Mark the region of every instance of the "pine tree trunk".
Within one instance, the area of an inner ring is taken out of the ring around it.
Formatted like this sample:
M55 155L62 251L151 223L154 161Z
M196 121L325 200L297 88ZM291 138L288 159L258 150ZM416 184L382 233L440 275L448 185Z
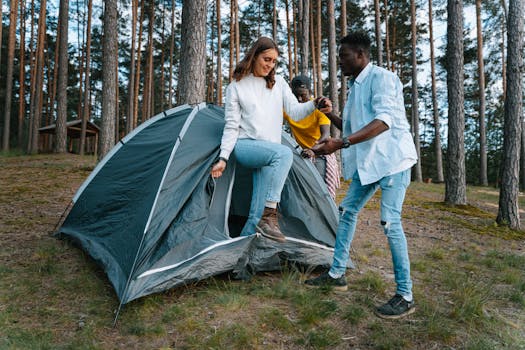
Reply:
M387 0L384 0L384 12L385 32L385 44L386 64L386 68L390 70L394 70L393 69L390 65L391 59L390 44L389 29L389 20L388 22L389 15L388 8L388 4Z
M346 104L347 96L347 77L343 74L341 74L340 77L341 82L340 93L340 108L343 109ZM342 1L341 4L341 37L343 37L347 35L347 20L346 1Z
M11 110L13 82L14 58L16 38L17 13L18 11L18 0L11 0L10 17L9 29L8 50L6 85L5 97L4 114L4 124L2 150L8 153L10 146L10 128Z
M216 104L221 107L222 103L222 58L221 60L222 54L222 30L221 25L222 27L221 14L221 0L216 0L217 16L217 26L218 30L217 35L217 85Z
M308 76L309 70L309 0L298 0L298 20L299 28L298 32L299 48L299 57L300 55L299 70L301 75Z
M91 24L92 10L93 0L88 0L88 15L86 33L86 50L85 71L86 73L83 102L82 124L81 128L80 149L80 154L84 155L85 150L87 125L87 122L90 118L90 107L91 103L90 90L90 80L91 48Z
M18 123L18 130L17 134L18 146L19 149L23 149L24 145L23 135L25 115L26 106L25 99L26 88L25 69L25 0L22 0L20 4L20 52L19 77L19 100ZM0 30L0 38L1 36L1 28ZM1 38L0 40L0 47L1 45Z
M294 75L298 75L299 73L298 47L297 24L298 17L297 12L296 2L292 0L293 16L293 23L294 43Z
M117 12L117 0L106 0L103 19L103 46L102 69L103 73L102 92L102 120L100 134L99 159L103 158L115 144L115 122L118 117L116 113L116 108L117 102L116 93L117 89L116 84L117 78L115 69L118 65L117 56L118 29Z
M137 22L138 0L132 0L131 3L132 9L131 36L130 59L129 77L128 86L128 115L126 119L126 132L129 133L133 130L134 126L133 119L134 104L135 96L134 98L135 75L136 39L136 26Z
M44 49L46 37L45 35L46 31L46 0L42 0L40 6L40 11L38 24L37 47L35 57L35 72L34 85L35 97L32 104L32 110L33 120L31 134L31 143L28 150L30 154L35 154L38 152L39 138L39 129L41 124L42 108L43 73L44 59Z
M311 40L310 50L310 54L312 58L312 77L313 77L312 81L314 88L314 96L318 96L316 80L317 76L317 56L316 37L314 33L314 20L313 22L314 14L313 9L314 5L313 2L310 2L310 7L309 9L310 13L309 15L312 20L310 21L309 28L310 33L309 33Z
M29 90L30 94L29 103L29 115L28 126L27 153L29 153L31 148L32 140L32 134L34 119L34 111L33 106L35 97L35 93L36 61L35 35L34 31L35 29L35 9L34 0L31 0L31 10L30 14L31 22L30 32L29 55L29 61L30 81Z
M66 153L67 149L67 124L67 93L68 71L68 38L69 0L60 0L60 10L59 14L60 20L60 25L59 29L60 33L59 50L58 74L57 89L57 105L56 136L54 149L55 153Z
M478 70L479 92L479 129L480 143L479 147L480 153L480 184L483 186L488 186L487 169L487 146L486 139L485 116L485 85L483 53L483 40L481 18L481 0L476 0L476 11L477 33L477 48Z
M501 47L502 69L502 85L503 97L505 100L506 90L506 78L507 76L506 71L506 67L505 44L505 40L506 26L508 22L508 12L505 0L501 0L502 6L504 13L504 21L502 21L501 31L502 33L501 38L502 36Z
M332 110L335 115L339 115L339 102L337 82L337 73L338 69L337 64L336 40L335 19L335 9L334 0L328 0L327 4L328 30L329 35L328 46L329 74L329 79L330 99L332 102ZM332 137L339 137L340 131L333 124L331 127L331 133Z
M235 8L234 1L236 0L231 0L230 3L230 28L229 45L230 43L229 52L229 82L231 82L233 77L233 72L235 68L234 65L234 56L235 34Z
M78 91L79 101L82 101L83 97L83 86L85 51L85 18L87 12L83 11L83 25L84 27L82 31L82 44L79 44L79 87ZM78 103L78 118L82 121L82 116L83 108L82 103ZM80 37L80 29L77 23L77 42L79 43L81 42ZM78 0L76 4L77 6L77 11L78 17L80 20L80 3Z
M173 108L173 65L175 37L175 1L171 6L172 10L171 11L171 29L170 48L169 71L169 77L168 90L169 88L168 96L169 100L168 104L168 108ZM221 0L216 0L219 1Z
M182 44L181 50L184 54L181 59L179 78L179 104L187 103L190 104L195 104L203 102L205 98L206 49L206 34L207 0L196 0L189 2L183 2L182 21Z
M520 230L520 222L518 201L519 189L519 171L520 141L523 112L523 86L522 69L523 65L524 17L525 13L523 0L509 0L509 6L507 28L507 89L505 101L504 141L503 152L504 156L497 222L501 225L507 225L513 229Z
M239 11L239 7L238 0L235 0L235 12L234 10L235 18L235 65L239 65L238 64L240 60L240 30Z
M377 62L378 66L383 66L383 57L382 59L383 53L382 47L381 28L381 20L380 11L379 0L374 0L374 4L375 24L375 32L377 51Z
M275 42L277 42L277 9L276 0L273 0L273 18L272 33L272 37Z
M288 0L284 0L285 2L286 18L287 34L287 38L288 60L288 70L289 80L291 81L293 78L293 59L292 55L291 36L291 30L289 14L289 2Z
M213 96L215 87L214 84L215 83L214 76L214 69L215 53L214 49L215 31L215 27L213 24L213 17L211 18L210 33L210 41L209 45L210 51L210 67L206 66L207 76L206 82L207 80L206 95L205 101L209 103L213 102ZM212 8L211 12L216 14L216 10L215 12Z
M417 51L416 53L417 45L416 10L415 0L411 0L411 35L412 55L411 53L412 61L412 90L411 88L412 96L411 103L413 134L416 149L418 156L418 160L415 167L415 180L418 182L422 182L421 155L419 128L419 117L418 108L419 104L418 97L417 63Z
M321 53L322 41L322 22L321 18L322 8L321 0L316 0L316 14L317 18L316 33L317 31L316 38L317 43L316 48L316 52L317 60L316 58L317 66L316 72L317 74L317 92L319 97L324 94L323 88L322 65Z
M430 38L429 42L430 46L431 79L432 101L433 117L435 132L435 137L434 141L435 149L436 164L437 182L441 184L444 180L443 170L442 149L440 131L440 125L438 103L436 83L435 57L434 48L433 25L432 0L428 0L429 2L429 32Z
M142 121L148 120L151 116L152 102L152 94L153 96L152 87L152 83L153 75L152 77L153 64L152 60L153 56L152 54L153 48L153 26L154 22L153 7L153 3L150 3L149 8L150 11L148 21L148 39L147 52L145 72L144 79L143 102L142 111Z
M133 129L138 125L138 118L139 102L138 104L140 82L141 66L141 56L142 52L141 48L142 44L143 24L144 18L144 4L145 0L142 0L141 3L139 25L139 30L137 48L137 52L136 67L135 71L136 73L135 77L134 98L133 109L134 107L133 118ZM146 120L142 115L142 121Z
M464 67L463 32L463 4L462 0L448 0L447 9L448 20L447 23L447 46L446 50L447 64L447 86L449 107L448 116L448 124L447 173L445 181L445 202L451 205L467 205L466 190L465 155L464 146L464 132L465 128L464 111Z
M165 95L165 73L164 75L165 67L165 44L164 46L165 40L165 16L161 16L162 24L161 42L162 42L161 48L160 81L160 89L159 93L160 99L160 111L164 111ZM165 11L165 4L164 0L163 1L162 10L163 14Z

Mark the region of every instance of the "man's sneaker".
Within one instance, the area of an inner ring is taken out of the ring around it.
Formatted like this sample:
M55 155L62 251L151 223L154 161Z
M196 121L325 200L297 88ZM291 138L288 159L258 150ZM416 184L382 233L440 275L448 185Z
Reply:
M307 286L314 287L331 287L337 291L347 291L348 288L345 276L344 275L338 278L332 278L329 274L327 270L326 272L315 278L309 279L304 282Z
M396 294L395 296L391 298L388 302L381 306L377 308L375 313L379 317L387 319L396 319L412 314L415 310L415 305L413 299L410 303L400 295Z

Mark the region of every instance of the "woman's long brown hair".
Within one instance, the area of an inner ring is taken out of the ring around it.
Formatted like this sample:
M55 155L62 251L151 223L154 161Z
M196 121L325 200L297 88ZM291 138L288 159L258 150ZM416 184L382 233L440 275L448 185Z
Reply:
M273 40L267 37L261 37L255 41L245 56L238 64L235 69L233 73L233 77L237 82L249 74L253 71L254 64L259 54L266 50L271 49L275 49L279 55L279 50L277 46ZM265 75L264 79L266 80L266 86L270 89L274 86L275 82L275 66L266 77Z

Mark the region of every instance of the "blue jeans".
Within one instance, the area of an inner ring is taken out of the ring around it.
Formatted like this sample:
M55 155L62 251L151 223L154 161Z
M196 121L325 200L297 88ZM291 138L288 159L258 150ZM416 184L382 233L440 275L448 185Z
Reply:
M283 188L293 161L293 155L291 149L284 145L266 141L249 139L238 139L234 150L237 162L246 168L253 169L253 183L252 196L248 220L245 225L240 236L250 235L255 233L255 227L259 222L263 213L266 201L276 202L280 202L281 194Z
M348 191L340 206L340 219L337 232L333 261L330 273L335 276L344 275L349 257L349 250L355 232L358 214L363 207L379 188L381 188L381 224L387 237L392 256L395 278L397 286L396 293L406 297L412 298L412 282L410 276L410 264L406 239L401 222L401 212L406 190L410 182L410 169L391 175L387 176L372 184L362 185L356 171L354 175Z

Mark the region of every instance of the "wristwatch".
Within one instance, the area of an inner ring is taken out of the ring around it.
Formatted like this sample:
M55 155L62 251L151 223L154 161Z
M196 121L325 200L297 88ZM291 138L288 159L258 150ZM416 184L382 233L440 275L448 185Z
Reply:
M347 137L344 137L341 139L342 143L342 148L346 148L350 147L351 143Z

